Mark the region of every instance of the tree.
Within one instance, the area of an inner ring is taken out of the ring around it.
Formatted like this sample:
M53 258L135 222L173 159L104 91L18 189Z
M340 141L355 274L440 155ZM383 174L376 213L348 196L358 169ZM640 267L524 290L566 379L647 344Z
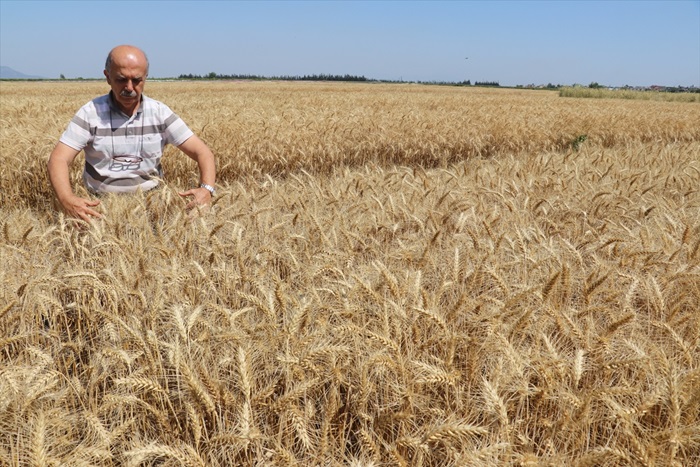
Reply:
M64 74L60 74L60 78L61 80L65 80L66 79Z

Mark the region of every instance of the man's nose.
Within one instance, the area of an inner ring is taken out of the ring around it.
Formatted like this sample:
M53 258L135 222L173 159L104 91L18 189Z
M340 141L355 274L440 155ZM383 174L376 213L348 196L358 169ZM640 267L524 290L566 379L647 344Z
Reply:
M129 79L129 80L126 81L126 88L128 91L132 91L134 87L133 85L133 81Z

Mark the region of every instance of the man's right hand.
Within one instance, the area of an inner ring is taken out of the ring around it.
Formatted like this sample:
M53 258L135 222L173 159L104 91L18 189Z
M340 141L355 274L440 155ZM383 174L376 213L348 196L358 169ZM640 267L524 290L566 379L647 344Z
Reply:
M67 215L73 218L80 219L89 222L94 218L102 218L102 214L95 210L93 208L99 205L101 201L82 198L75 195L73 195L64 200L59 200L63 211Z
M57 200L65 214L73 218L89 222L94 218L100 218L103 216L99 212L93 209L100 204L99 200L86 199L75 195L71 187L69 174L71 164L79 152L79 151L60 142L55 147L49 157L48 164L48 170L49 178Z

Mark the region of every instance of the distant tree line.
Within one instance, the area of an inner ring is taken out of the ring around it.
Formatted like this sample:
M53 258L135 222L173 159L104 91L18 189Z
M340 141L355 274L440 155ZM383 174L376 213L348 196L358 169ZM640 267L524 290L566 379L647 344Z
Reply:
M477 86L494 87L498 87L500 86L499 82L478 82L478 81L473 85Z
M317 74L298 76L291 76L287 75L270 77L250 74L222 74L213 72L204 75L194 74L180 74L176 79L185 80L271 80L296 81L330 81L353 82L371 82L394 83L408 83L459 86L472 86L471 80L467 80L459 82L435 81L413 81L393 80L385 80L369 79L364 76L359 76L347 74L343 75L321 74ZM482 82L476 81L473 86L500 87L499 82L491 81L486 81Z
M347 74L343 75L318 74L298 76L288 76L266 77L257 75L241 74L221 74L213 72L205 75L187 74L180 74L177 79L192 80L274 80L297 81L334 81L357 82L365 82L370 80L363 76L356 76Z
M343 75L317 74L298 76L265 76L249 74L222 74L213 72L204 75L194 74L181 74L175 79L184 80L256 80L311 81L365 82L384 83L422 84L431 85L456 86L500 87L499 81L477 81L472 84L471 80L455 81L429 81L413 80L405 81L401 78L397 80L374 79L348 74ZM592 81L587 87L594 90L615 89L639 91L652 91L670 93L695 93L700 94L700 87L694 86L664 86L660 85L644 86L608 86ZM511 87L519 88L559 90L570 87L577 88L585 86L580 84L566 85L549 83L545 85L530 84L526 85L519 84ZM50 78L0 78L2 81L51 80ZM66 78L65 74L60 74L58 79L63 80L69 79L74 80L98 80L103 78ZM172 78L159 78L163 79L174 79Z

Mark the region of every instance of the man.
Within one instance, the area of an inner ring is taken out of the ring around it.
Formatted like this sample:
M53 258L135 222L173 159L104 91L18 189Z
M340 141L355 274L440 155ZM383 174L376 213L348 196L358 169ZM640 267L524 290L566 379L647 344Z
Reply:
M60 205L67 215L87 221L102 216L95 208L101 203L98 199L88 199L77 196L70 185L70 166L81 150L85 151L84 183L89 191L95 194L106 193L129 193L156 188L162 175L161 163L162 151L166 144L172 144L198 163L201 186L179 193L181 197L191 197L186 209L209 204L214 194L215 172L215 159L207 145L190 130L183 121L164 104L142 95L150 64L144 52L134 46L124 45L114 48L109 54L105 66L104 74L111 90L108 94L97 98L83 106L73 118L49 157L48 168L50 182Z

